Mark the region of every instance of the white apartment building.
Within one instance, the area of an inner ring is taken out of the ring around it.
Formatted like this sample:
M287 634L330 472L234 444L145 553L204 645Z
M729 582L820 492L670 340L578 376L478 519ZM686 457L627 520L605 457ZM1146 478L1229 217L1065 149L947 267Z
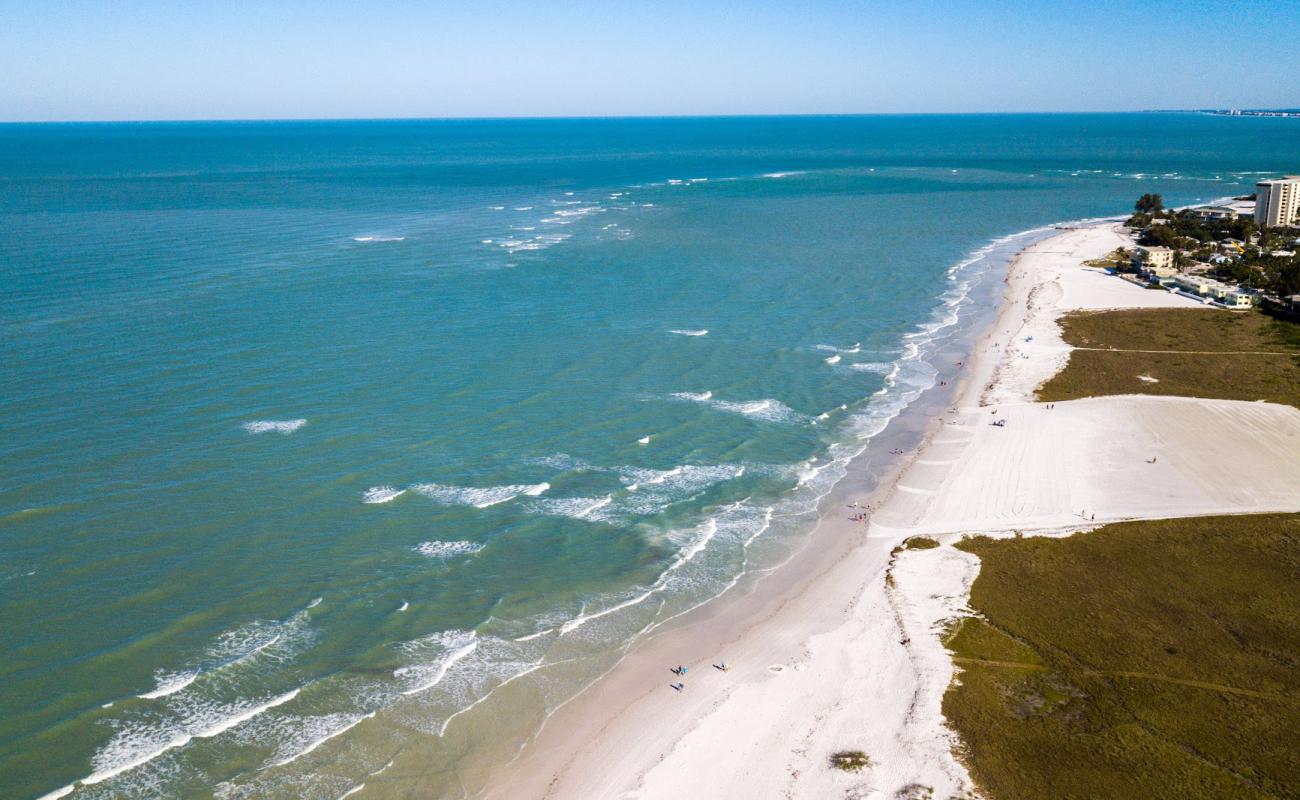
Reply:
M1171 248L1159 246L1137 246L1134 251L1132 258L1132 266L1139 271L1174 270L1174 252Z
M1288 176L1280 180L1261 181L1256 184L1256 199L1254 215L1255 222L1262 227L1276 227L1300 224L1297 220L1300 215L1300 176Z

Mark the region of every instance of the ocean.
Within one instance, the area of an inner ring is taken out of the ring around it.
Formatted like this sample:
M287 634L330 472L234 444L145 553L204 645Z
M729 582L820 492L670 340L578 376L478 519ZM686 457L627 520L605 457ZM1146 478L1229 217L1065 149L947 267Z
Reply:
M1139 194L1159 191L1172 206L1252 193L1255 180L1300 168L1297 120L1181 114L1041 115L0 125L0 701L0 795L16 798L459 796L488 763L513 755L549 713L607 668L633 641L785 559L812 527L821 497L938 376L994 305L1008 258L1059 222L1124 214Z

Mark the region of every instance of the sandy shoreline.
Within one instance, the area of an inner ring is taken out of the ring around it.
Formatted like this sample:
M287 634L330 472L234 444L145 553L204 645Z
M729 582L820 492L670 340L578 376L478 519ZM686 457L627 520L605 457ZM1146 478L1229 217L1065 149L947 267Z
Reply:
M1067 532L1107 520L1300 509L1290 489L1300 483L1300 466L1289 457L1300 438L1300 411L1266 404L1132 396L1061 402L1051 411L1031 400L1035 387L1062 367L1069 353L1054 320L1067 310L1201 305L1176 295L1153 292L1079 265L1130 241L1114 222L1063 230L1029 247L1012 261L997 322L978 339L950 410L932 421L912 461L874 478L879 497L867 497L858 466L824 500L822 516L804 548L780 569L638 645L604 677L556 712L514 762L494 769L482 797L495 798L857 797L906 797L921 786L944 798L972 788L938 709L954 669L936 633L938 624L959 614L979 560L951 547L893 553L906 538L924 532L949 542L969 530ZM828 769L828 754L843 749L864 750L873 764L856 775ZM854 500L878 506L868 526L848 520ZM687 690L674 693L669 665L688 664ZM1220 468L1230 462L1240 479L1225 485ZM724 661L731 667L725 674L710 665Z

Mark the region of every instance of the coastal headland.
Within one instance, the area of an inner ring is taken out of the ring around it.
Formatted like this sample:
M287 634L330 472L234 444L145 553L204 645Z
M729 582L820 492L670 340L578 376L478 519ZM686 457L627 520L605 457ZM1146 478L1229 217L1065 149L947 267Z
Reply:
M968 769L970 754L943 714L945 698L960 669L949 647L953 626L966 615L980 563L975 551L952 546L970 534L1067 536L1111 522L1300 511L1300 408L1275 403L1134 394L1042 402L1035 391L1064 368L1074 348L1062 337L1061 316L1118 309L1204 309L1201 303L1175 293L1152 291L1083 264L1133 242L1120 223L1101 222L1067 228L1025 249L1010 265L1001 312L962 366L963 377L950 406L932 419L920 445L894 473L868 481L854 468L824 501L821 519L804 547L782 566L637 644L602 679L551 715L539 734L507 765L482 768L483 798L682 797L967 797L979 790ZM833 753L862 754L847 770L831 766ZM676 664L689 667L682 691L670 689Z

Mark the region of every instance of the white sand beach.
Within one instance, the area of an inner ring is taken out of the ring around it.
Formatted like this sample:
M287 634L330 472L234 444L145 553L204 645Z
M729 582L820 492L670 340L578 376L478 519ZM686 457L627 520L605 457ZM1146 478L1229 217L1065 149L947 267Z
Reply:
M1027 249L1011 266L1003 310L972 356L952 410L934 422L926 442L879 498L869 525L849 521L848 502L868 500L854 493L852 475L826 499L822 519L803 551L759 583L705 608L686 624L642 641L600 681L558 711L514 762L499 769L483 796L494 798L745 798L907 797L924 787L943 798L971 789L968 774L951 752L954 741L939 712L954 670L936 632L941 622L960 614L979 560L951 547L894 553L909 536L926 533L948 543L968 532L1065 534L1112 520L1300 510L1300 410L1271 404L1156 396L1118 396L1056 403L1053 410L1033 401L1034 388L1061 368L1069 354L1054 320L1068 310L1200 305L1185 298L1139 287L1080 264L1130 242L1115 223L1066 230ZM853 775L828 768L828 755L842 749L863 750L871 766ZM673 692L668 665L688 664L685 691Z

